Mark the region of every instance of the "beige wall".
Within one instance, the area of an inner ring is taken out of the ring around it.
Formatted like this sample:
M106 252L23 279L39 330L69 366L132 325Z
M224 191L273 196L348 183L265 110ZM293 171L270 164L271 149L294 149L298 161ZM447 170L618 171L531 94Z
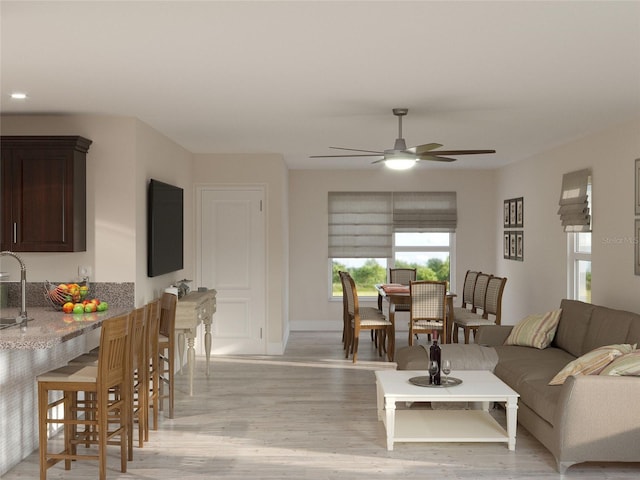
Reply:
M195 249L193 214L193 155L177 144L139 120L136 124L136 175L135 190L136 224L135 256L136 270L136 304L141 305L156 297L163 292L166 287L181 279L194 279ZM184 269L151 278L147 276L147 185L151 178L180 187L184 189ZM190 284L193 291L198 287L194 284Z
M453 170L437 169L425 164L410 172L394 172L384 168L364 171L334 171L296 170L290 171L289 193L290 227L289 267L290 271L290 308L291 330L336 330L342 328L342 302L329 299L329 266L327 254L327 192L332 191L407 191L424 190L457 192L458 224L456 235L456 265L452 267L452 290L460 290L467 269L474 268L489 272L495 271L495 255L496 231L492 220L496 189L495 172L484 170Z
M495 248L498 272L508 277L507 289L503 301L504 323L513 324L527 314L557 308L561 299L567 297L567 240L557 213L563 173L591 167L593 178L592 293L592 303L639 312L640 276L634 276L634 159L640 158L640 122L636 121L580 139L529 159L503 168L497 172L498 186L494 218L497 239L502 233L502 203L503 199L524 196L525 216L524 263L502 259L502 244L498 242Z
M289 317L287 300L288 290L288 243L287 230L289 221L287 191L288 173L282 156L273 154L243 154L239 155L225 154L194 155L194 186L205 185L261 185L265 187L266 203L266 215L267 263L266 267L267 347L268 353L282 353L288 334Z

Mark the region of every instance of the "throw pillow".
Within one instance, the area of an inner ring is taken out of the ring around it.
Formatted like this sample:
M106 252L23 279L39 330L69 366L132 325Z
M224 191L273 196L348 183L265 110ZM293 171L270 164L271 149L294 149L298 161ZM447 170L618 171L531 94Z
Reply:
M624 344L599 347L583 355L565 366L549 383L549 385L562 385L569 376L576 375L597 375L616 358L626 354L631 353L634 349L636 345Z
M539 349L544 349L550 344L554 337L558 326L562 310L560 309L541 314L536 314L528 316L514 326L504 344L505 345L514 345L531 347Z
M618 357L614 360L601 371L600 375L632 376L640 376L640 350L636 350L632 352Z

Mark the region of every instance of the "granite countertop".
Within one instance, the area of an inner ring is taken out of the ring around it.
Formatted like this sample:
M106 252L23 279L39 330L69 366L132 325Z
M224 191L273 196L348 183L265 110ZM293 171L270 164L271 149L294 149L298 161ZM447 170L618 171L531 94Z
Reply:
M28 316L33 319L28 322L26 332L22 332L20 326L14 326L0 330L0 349L25 349L29 350L46 349L69 340L75 337L86 333L101 326L104 320L129 312L132 309L124 308L110 308L108 311L74 315L56 311L51 307L27 307ZM16 309L6 308L1 311L1 317L11 317L17 314Z

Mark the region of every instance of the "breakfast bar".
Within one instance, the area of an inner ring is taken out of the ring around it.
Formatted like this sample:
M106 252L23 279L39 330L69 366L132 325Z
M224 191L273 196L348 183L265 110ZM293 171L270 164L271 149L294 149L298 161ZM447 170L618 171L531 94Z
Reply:
M107 311L76 315L59 312L50 307L33 307L28 310L29 321L24 331L18 325L0 330L0 477L38 447L37 404L37 389L35 378L46 371L66 365L68 361L99 345L100 327L105 320L123 314L130 310L125 308L111 308ZM2 309L1 316L6 317L16 313L14 309Z

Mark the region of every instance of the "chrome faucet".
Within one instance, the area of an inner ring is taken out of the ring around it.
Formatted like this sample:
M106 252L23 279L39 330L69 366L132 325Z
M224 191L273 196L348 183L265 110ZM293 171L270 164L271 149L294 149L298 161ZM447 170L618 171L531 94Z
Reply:
M26 308L26 267L22 259L16 254L10 251L1 251L0 256L10 256L14 258L19 262L21 271L21 309L17 318L16 319L16 324L22 324L22 327L25 328L28 320Z

